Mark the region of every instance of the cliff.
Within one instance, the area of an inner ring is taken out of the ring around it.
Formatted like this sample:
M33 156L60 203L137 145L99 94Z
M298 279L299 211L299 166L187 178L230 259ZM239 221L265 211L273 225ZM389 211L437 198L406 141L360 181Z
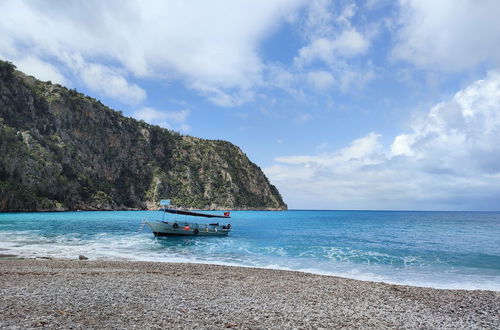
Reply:
M252 163L238 147L226 141L208 140L187 136L123 116L120 112L112 110L97 100L59 85L40 81L15 70L15 66L8 62L0 61L0 211L81 210L154 209L159 198L170 198L177 207L204 209L287 209L276 187L272 186L259 167Z

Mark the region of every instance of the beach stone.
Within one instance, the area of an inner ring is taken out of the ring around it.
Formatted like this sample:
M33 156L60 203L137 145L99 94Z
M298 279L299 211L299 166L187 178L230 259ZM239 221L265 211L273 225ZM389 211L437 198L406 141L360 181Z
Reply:
M79 260L88 260L89 258L83 255L79 255L78 259L79 257Z
M447 290L393 285L289 271L197 264L90 260L84 263L67 260L0 260L0 329L23 329L37 327L56 329L222 329L227 328L250 329L427 329L500 329L500 292L481 290Z

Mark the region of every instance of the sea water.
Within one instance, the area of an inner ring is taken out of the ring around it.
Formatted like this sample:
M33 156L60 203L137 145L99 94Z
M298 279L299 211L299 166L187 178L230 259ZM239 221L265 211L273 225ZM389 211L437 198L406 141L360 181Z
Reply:
M292 270L366 280L440 288L500 290L500 212L324 211L292 211L278 212L256 211L231 211L233 229L228 237L169 237L155 238L147 226L139 231L141 220L145 218L152 220L173 216L157 211L75 212L49 213L0 213L0 254L15 254L26 258L47 257L76 259L81 254L93 259L205 263ZM181 223L186 217L174 215ZM225 223L227 219L217 219Z

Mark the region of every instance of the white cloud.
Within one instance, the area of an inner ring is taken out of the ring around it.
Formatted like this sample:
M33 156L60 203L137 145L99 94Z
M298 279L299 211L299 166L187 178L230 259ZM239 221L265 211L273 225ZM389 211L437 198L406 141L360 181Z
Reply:
M350 90L357 89L357 90L361 89L375 77L375 73L371 65L367 65L366 67L362 68L355 68L348 66L342 69L342 74L340 78L339 85L341 91L346 92Z
M43 81L49 81L63 85L67 84L67 80L64 76L56 67L51 64L33 56L27 55L28 56L18 57L12 60L15 64L19 70L27 74L32 75L39 79Z
M178 111L169 111L171 112L159 111L150 107L145 107L134 113L135 118L141 119L147 121L170 120L177 123L186 121L187 118L190 112L189 110L185 109Z
M309 3L308 11L303 33L309 41L307 45L301 48L298 55L294 61L299 65L307 65L314 61L319 60L331 65L336 62L339 57L351 57L363 54L368 50L370 43L367 32L365 36L355 27L350 23L357 10L356 4L348 4L336 15L336 10L334 5L331 1L325 0L316 0Z
M364 63L358 59L367 54L370 48L372 37L374 33L366 28L354 26L351 22L358 9L355 4L348 4L340 10L336 10L334 3L327 0L316 0L309 3L307 18L304 24L303 34L307 40L307 44L300 48L294 59L295 68L299 71L313 71L313 74L305 73L306 81L320 90L332 85L338 87L341 91L346 92L353 88L357 89L373 78L374 74L369 62ZM329 73L328 79L325 73Z
M312 0L308 2L307 11L303 28L302 32L306 39L313 40L325 36L331 35L334 31L334 27L332 23L335 21L335 17L331 1L329 0Z
M348 171L356 167L362 167L368 165L373 165L383 160L381 153L380 135L372 132L368 135L352 142L349 146L339 150L334 153L325 153L314 156L300 156L278 157L277 156L276 161L283 164L300 165L310 168L316 168L335 167L337 170Z
M80 77L85 85L92 90L121 101L123 103L134 104L138 104L146 99L146 91L135 84L129 83L119 70L98 64L92 63L83 63L78 67L73 68L79 73Z
M500 26L498 22L498 15L500 11L500 2L496 0L484 0L480 1L468 0L457 1L453 0L442 0L438 1L426 0L400 0L401 12L399 22L398 41L393 53L396 58L408 61L419 67L450 71L459 71L473 68L481 64L492 62L498 65L500 61Z
M287 68L283 66L277 65L267 65L265 73L266 73L265 80L268 87L273 87L281 89L285 91L296 99L300 99L303 95L300 84L303 80L302 73L297 72L290 70L292 68Z
M411 134L403 134L396 137L391 149L394 155L401 155L410 156L417 159L425 159L426 170L435 171L447 171L462 175L481 173L500 173L500 146L497 142L500 137L500 72L492 72L483 80L477 81L454 95L453 99L438 104L431 109L428 114L414 123Z
M185 123L190 113L189 109L184 109L177 111L160 111L150 107L144 107L134 112L133 117L140 120L143 120L151 124L157 125L166 128L171 129L175 129L179 130L183 132L187 132L190 130L190 126Z
M365 53L367 50L369 45L369 41L360 33L354 28L350 28L343 31L333 42L334 48L339 55L344 56L353 56Z
M117 88L131 93L133 101L141 98L139 89L123 80L130 74L136 77L149 77L180 80L190 87L199 89L214 101L222 105L237 104L245 99L236 95L237 100L221 101L225 94L248 95L246 91L261 83L263 64L258 52L259 44L279 23L286 20L301 4L300 0L280 0L271 2L263 0L241 2L228 0L214 2L198 1L187 3L183 1L95 1L74 2L10 1L0 1L0 44L4 49L13 48L18 52L28 52L64 63L67 54L80 54L85 62L101 66L89 74L106 79L107 83L95 87L104 88L108 83ZM120 99L124 94L120 93L114 96ZM83 76L88 83L91 77ZM212 91L205 86L212 86Z
M353 28L350 28L341 32L335 39L325 38L320 38L316 39L306 46L299 50L299 55L295 58L295 62L300 66L310 64L316 60L320 60L330 65L335 63L338 57L350 57L363 54L367 51L369 44L368 40Z
M315 71L309 72L307 76L307 80L311 86L312 85L315 89L322 91L320 90L325 90L329 88L334 85L335 81L335 80L332 74L326 71L325 71L319 70L321 71Z
M232 107L239 106L253 99L254 95L251 89L233 89L226 91L224 89L205 84L200 84L191 85L190 87L196 89L200 94L205 96L212 102L217 105L224 107Z
M500 72L492 72L483 80L477 81L455 94L451 99L438 104L413 122L410 132L396 136L390 147L384 147L380 140L380 135L373 133L354 141L348 146L335 152L313 155L277 157L276 164L264 170L271 181L279 187L291 207L313 207L355 209L490 209L492 204L498 208L500 197L500 146L498 142L500 138Z
M331 64L335 57L333 43L331 40L324 38L320 38L313 41L306 46L301 48L298 55L295 59L295 63L300 66L304 66L310 64L316 60L320 60L326 63Z

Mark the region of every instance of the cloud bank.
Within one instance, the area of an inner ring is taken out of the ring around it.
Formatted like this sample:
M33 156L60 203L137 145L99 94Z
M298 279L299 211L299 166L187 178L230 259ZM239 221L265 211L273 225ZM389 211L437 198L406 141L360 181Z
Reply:
M393 51L395 58L408 61L421 68L443 71L458 71L472 69L479 65L486 63L500 64L500 26L498 22L498 13L500 13L500 2L495 0L483 0L479 2L468 0L455 1L451 0L434 1L430 0L400 0L400 14L398 18L397 39L397 44Z
M243 1L220 0L215 2L199 1L188 3L184 1L117 1L37 1L7 0L0 2L0 56L16 63L31 62L25 54L35 57L39 65L22 65L30 73L64 82L64 76L77 78L89 88L126 103L139 103L145 98L145 91L138 86L128 82L130 77L161 79L165 81L178 80L221 105L237 104L249 96L248 90L260 83L264 66L258 52L259 42L301 5L301 1L279 0L270 2L265 0ZM49 64L56 63L59 70Z
M279 186L288 202L299 207L318 207L360 209L480 210L487 209L497 209L500 204L500 122L500 72L490 72L485 79L476 81L457 93L450 99L434 106L426 113L413 121L410 132L396 136L390 146L383 146L380 134L372 133L354 141L344 148L331 153L313 155L277 157L276 164L264 170L271 180Z

